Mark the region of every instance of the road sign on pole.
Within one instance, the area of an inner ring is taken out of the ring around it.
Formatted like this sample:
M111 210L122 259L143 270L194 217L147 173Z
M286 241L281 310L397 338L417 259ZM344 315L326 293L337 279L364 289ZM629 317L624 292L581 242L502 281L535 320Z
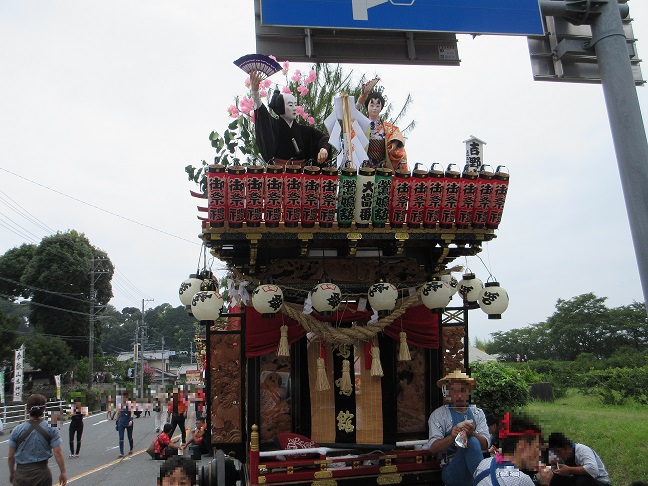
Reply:
M427 32L443 32L481 34L543 35L543 30L538 0L436 0L261 0L261 24L265 25L320 28L420 31Z

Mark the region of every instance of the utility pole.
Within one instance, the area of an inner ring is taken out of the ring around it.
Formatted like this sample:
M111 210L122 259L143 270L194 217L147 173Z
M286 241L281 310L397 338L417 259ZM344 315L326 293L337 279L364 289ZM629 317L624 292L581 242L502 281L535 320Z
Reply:
M165 340L163 335L162 338L162 385L163 389L165 386L165 361L164 350Z
M103 258L99 258L95 259L94 256L91 261L90 280L90 289L89 298L90 302L89 323L89 366L88 371L89 375L88 380L88 388L91 390L94 376L94 331L96 319L95 313L95 309L102 310L105 306L96 306L96 295L95 284L102 274L110 273L104 270L98 269L95 263L99 264L106 260Z
M146 331L146 327L144 315L145 302L151 302L155 299L142 299L142 307L141 324L140 328L141 336L140 345L141 343L140 358L140 397L143 398L144 396L144 348Z

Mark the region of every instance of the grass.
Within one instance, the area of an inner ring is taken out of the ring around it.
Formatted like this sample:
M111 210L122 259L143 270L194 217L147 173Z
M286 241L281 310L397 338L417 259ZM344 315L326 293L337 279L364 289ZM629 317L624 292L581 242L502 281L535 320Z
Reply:
M570 439L588 446L595 450L603 461L609 473L613 486L630 486L633 481L648 480L648 406L629 402L625 405L604 405L594 396L586 396L575 390L568 390L567 396L551 403L541 402L533 402L526 408L529 415L541 425L545 438L552 432L562 432Z

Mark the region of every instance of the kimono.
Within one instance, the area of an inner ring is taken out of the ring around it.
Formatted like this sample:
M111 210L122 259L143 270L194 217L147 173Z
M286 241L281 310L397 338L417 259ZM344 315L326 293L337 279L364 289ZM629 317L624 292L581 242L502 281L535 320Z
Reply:
M313 127L299 124L296 120L290 125L281 117L275 118L271 115L265 105L261 105L255 112L255 137L261 155L266 162L273 158L281 160L293 159L297 161L307 161L313 158L313 164L317 165L317 156L321 148L326 148L330 156L332 151L328 141L329 137Z
M398 127L388 122L380 120L376 123L372 122L368 129L366 134L369 141L367 152L372 166L377 167L382 166L396 170L401 169L408 170L406 152L404 146L404 139ZM393 140L398 142L396 148L392 150L387 150Z

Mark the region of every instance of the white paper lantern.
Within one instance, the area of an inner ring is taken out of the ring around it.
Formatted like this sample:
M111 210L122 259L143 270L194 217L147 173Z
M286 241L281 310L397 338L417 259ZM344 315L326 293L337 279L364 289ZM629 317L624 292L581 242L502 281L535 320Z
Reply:
M274 284L267 283L259 285L252 293L252 305L256 311L260 313L264 317L274 317L281 307L283 303L283 293L280 287Z
M441 280L450 288L451 294L450 292L451 297L455 295L457 293L458 289L458 280L451 274L445 274L440 276Z
M380 281L371 286L368 291L368 300L370 305L381 317L387 315L395 308L398 296L398 290L394 285L388 282Z
M341 302L341 292L338 286L331 282L320 282L311 290L312 306L321 316L330 316L336 311Z
M484 289L480 293L478 301L480 308L487 314L489 319L501 319L501 315L508 308L509 300L507 292L502 288L498 282L487 282Z
M191 307L193 316L200 321L212 321L217 319L224 304L224 300L218 291L210 290L197 292L192 299Z
M445 284L439 277L433 277L432 279L424 284L421 289L421 299L424 305L430 309L442 309L448 306L449 303L452 296L450 287Z
M480 293L483 288L483 284L481 280L476 277L474 273L465 273L458 285L458 292L466 304L473 304L477 302Z
M192 301L193 297L200 289L202 281L196 274L192 274L181 283L179 290L179 296L181 303L185 306L191 306Z

